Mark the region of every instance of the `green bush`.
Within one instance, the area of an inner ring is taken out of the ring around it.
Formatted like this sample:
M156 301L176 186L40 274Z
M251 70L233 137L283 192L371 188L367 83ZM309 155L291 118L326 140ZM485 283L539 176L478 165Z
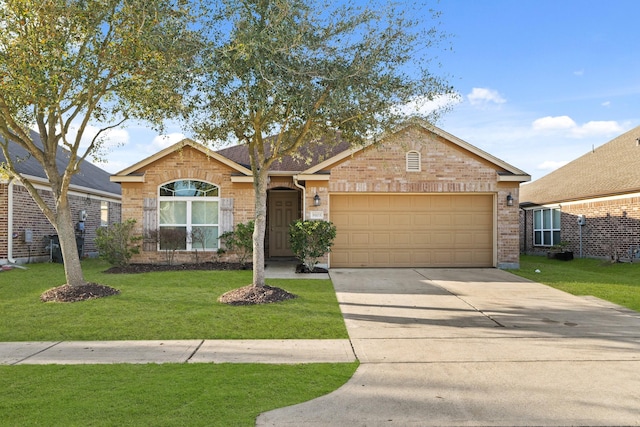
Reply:
M104 228L99 228L96 233L97 235L95 242L101 257L111 264L117 266L124 266L128 265L133 254L139 253L139 247L137 243L143 237L132 235L136 222L133 218L122 223L116 223Z
M237 224L234 230L224 233L220 236L220 240L225 244L227 250L234 252L238 255L238 259L241 265L244 266L247 260L253 253L253 242L254 222L253 220L246 223L247 224L241 223Z
M329 252L336 235L336 228L330 221L318 221L298 220L290 224L289 229L289 239L291 248L295 255L305 266L309 271L313 271L318 262L318 259Z

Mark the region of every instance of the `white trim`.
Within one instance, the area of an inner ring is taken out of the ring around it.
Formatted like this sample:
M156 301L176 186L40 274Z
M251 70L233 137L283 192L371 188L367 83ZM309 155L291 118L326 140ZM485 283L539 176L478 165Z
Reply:
M405 160L406 172L422 172L421 163L421 153L416 150L411 150L405 153Z
M144 183L145 181L145 175L138 175L116 176L112 176L114 175L110 176L110 182L122 183L123 182L139 182Z
M330 175L328 174L311 175L307 174L296 174L298 175L294 175L294 179L296 179L302 181L329 181L330 179Z
M621 200L634 197L640 197L640 193L630 193L622 195L609 196L570 201L557 203L558 207L565 206L577 205L581 204L599 202L608 201Z
M120 194L99 190L92 188L71 184L69 186L68 194L79 194L86 195L87 193L95 195L102 196L112 199L120 201L122 197ZM51 185L47 179L39 177L28 175L21 175L22 178L30 182L37 189L52 191ZM18 184L25 186L24 185L18 181Z
M253 180L253 176L233 176L232 174L231 178L231 182L234 183L253 183L254 179Z

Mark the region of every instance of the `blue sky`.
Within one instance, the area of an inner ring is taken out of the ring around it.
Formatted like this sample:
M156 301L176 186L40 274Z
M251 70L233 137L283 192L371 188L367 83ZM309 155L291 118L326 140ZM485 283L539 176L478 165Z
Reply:
M452 50L439 52L440 72L450 75L450 82L460 95L460 101L436 124L446 131L529 173L534 180L628 130L640 125L640 35L640 0L481 0L442 0L433 6L442 11L441 30L451 35L448 40ZM169 125L165 136L136 125L112 132L110 139L112 143L120 143L107 156L108 163L98 164L110 172L117 172L183 138L181 129Z

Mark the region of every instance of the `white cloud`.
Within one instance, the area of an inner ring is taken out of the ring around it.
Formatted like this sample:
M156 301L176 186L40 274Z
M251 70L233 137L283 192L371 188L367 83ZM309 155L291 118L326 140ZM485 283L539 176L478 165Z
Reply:
M532 125L533 130L538 131L552 131L557 130L572 129L577 127L576 122L568 116L558 116L554 117L548 116L535 120Z
M428 115L444 108L450 107L461 102L461 97L457 94L449 94L438 96L434 100L429 100L425 97L415 99L408 103L398 107L396 111L397 112L407 115L415 115L413 114Z
M148 151L152 152L154 153L170 146L184 139L185 135L179 132L175 132L164 135L158 135L154 137L152 141Z
M582 70L577 70L572 73L576 76L583 76L585 72L584 73L584 69L580 69Z
M535 120L532 124L532 128L535 132L546 133L552 133L561 134L566 137L579 138L614 135L624 132L624 127L616 121L590 121L583 124L579 125L572 119L568 116L548 116Z
M607 107L607 108L611 106L611 102L610 101L606 101L601 104L603 107Z
M501 104L506 103L506 99L503 98L496 90L485 88L473 88L470 94L466 95L471 105L478 106L485 106L489 104Z
M547 160L537 166L537 169L540 170L547 171L551 171L559 168L563 166L569 162L565 161L557 161Z

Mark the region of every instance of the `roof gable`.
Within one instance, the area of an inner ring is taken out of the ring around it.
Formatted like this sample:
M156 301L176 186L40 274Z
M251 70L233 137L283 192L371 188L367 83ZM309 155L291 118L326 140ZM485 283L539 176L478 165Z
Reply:
M498 172L500 180L508 180L520 182L525 182L530 180L530 175L523 171L509 164L461 139L454 136L435 126L422 122L411 121L396 131L382 136L377 144L381 143L409 127L415 126L432 133L444 139L456 147L468 152L477 157L487 162L500 171ZM311 167L303 172L306 174L313 174L323 170L331 169L331 167L350 157L356 156L364 150L374 145L373 141L363 146L350 148L323 162Z
M166 148L151 156L146 158L135 164L117 173L110 178L115 182L121 182L133 180L143 180L143 176L137 173L144 167L188 146L193 148L202 153L226 165L237 172L246 175L251 175L251 170L227 157L221 155L190 139L185 139Z
M640 126L639 126L598 147L558 169L531 183L521 187L520 198L521 204L544 204L609 196L640 191L640 168L638 168L638 159L640 159Z

